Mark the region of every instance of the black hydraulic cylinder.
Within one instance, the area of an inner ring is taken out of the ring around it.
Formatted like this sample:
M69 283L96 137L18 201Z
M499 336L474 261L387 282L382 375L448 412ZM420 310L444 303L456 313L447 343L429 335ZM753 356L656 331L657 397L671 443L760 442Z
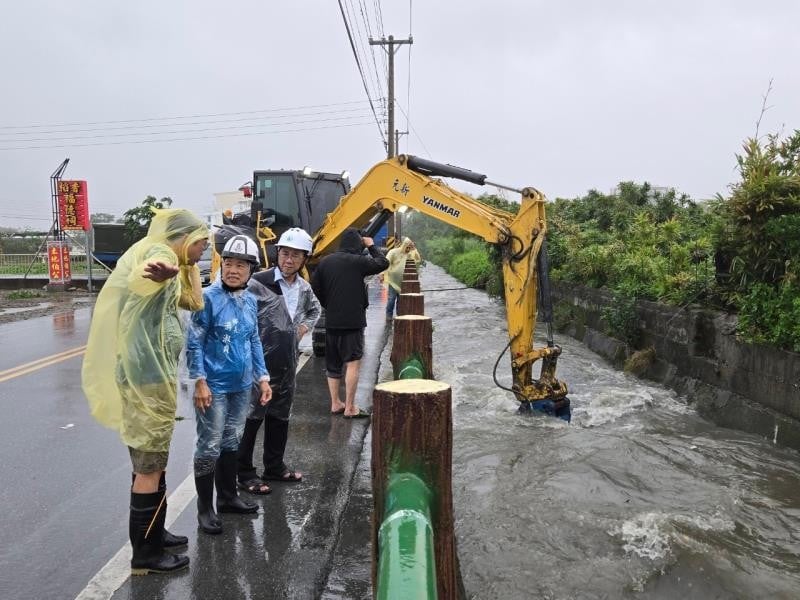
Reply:
M479 185L484 185L487 176L460 167L439 163L414 156L406 155L406 163L409 169L430 176L438 176L454 178L464 180Z
M542 244L540 251L537 257L537 266L539 286L539 309L540 321L548 325L548 345L552 345L552 335L553 309L549 276L549 259L547 249L547 240L545 239Z

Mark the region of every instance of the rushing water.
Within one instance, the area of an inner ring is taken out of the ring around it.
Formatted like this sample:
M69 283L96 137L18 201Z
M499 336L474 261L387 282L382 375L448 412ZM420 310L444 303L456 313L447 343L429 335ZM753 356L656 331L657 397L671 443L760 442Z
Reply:
M469 598L533 598L576 599L591 598L704 599L800 599L800 471L797 452L774 447L768 440L717 426L699 417L682 396L618 371L576 341L565 337L556 340L563 348L558 373L569 385L573 409L572 425L550 418L528 418L516 415L517 401L492 383L492 367L507 341L504 311L498 302L475 290L436 292L430 290L457 287L458 283L436 266L428 266L421 274L426 312L434 321L434 368L436 378L452 385L454 402L454 498L460 562ZM510 368L507 354L497 370L501 383L510 384Z

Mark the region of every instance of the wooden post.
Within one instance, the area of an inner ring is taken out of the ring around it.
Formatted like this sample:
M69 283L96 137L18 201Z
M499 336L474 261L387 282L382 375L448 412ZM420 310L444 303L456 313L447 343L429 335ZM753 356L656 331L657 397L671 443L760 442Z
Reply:
M421 293L420 282L416 279L403 278L401 285L401 294L414 293Z
M424 315L424 295L420 293L408 293L410 294L401 293L398 298L397 305L397 315Z
M430 317L417 315L404 315L394 318L393 344L390 357L390 361L393 366L395 380L399 378L399 371L402 364L415 355L419 357L424 367L424 377L431 380L433 376L432 367L432 321Z
M384 517L386 487L392 474L408 471L420 477L433 492L432 514L438 600L456 600L459 596L457 559L456 555L451 481L452 473L452 434L451 387L445 383L423 379L409 379L375 385L373 397L372 433L372 468L373 516L372 539L373 556L372 571L374 590L376 585L379 543L378 532Z

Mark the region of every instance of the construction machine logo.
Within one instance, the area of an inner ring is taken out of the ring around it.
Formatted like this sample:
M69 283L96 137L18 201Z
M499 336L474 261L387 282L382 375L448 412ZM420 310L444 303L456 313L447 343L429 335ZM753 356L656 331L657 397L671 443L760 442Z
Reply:
M430 206L435 209L445 214L458 218L460 217L460 210L451 207L432 198L427 196L423 196L423 204Z
M399 179L395 179L393 183L392 189L396 192L402 194L404 197L407 196L410 190L409 186L405 182L401 183Z

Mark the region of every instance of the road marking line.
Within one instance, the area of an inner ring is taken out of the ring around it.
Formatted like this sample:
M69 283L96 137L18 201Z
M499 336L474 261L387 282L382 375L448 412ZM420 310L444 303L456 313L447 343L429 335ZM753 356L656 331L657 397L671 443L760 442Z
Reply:
M52 359L79 351L85 351L87 345L77 347L48 356L1 371L0 372L0 377L3 377L15 371L27 368Z
M75 600L109 600L122 585L126 582L130 575L130 563L132 556L132 549L129 541L109 560L78 595ZM196 497L193 470L168 498L168 508L165 523L166 528L170 527L188 505ZM296 374L300 371L310 358L308 354L300 354Z
M22 365L16 368L0 373L0 383L24 375L34 372L38 370L81 355L85 353L85 347L74 349L69 353L63 353L46 358L47 362L34 361L39 364L27 363L33 365L26 368L26 365Z
M128 541L88 583L75 600L108 600L123 585L130 575L130 563L132 556L132 547ZM191 473L169 497L165 526L170 527L195 496L194 475Z

